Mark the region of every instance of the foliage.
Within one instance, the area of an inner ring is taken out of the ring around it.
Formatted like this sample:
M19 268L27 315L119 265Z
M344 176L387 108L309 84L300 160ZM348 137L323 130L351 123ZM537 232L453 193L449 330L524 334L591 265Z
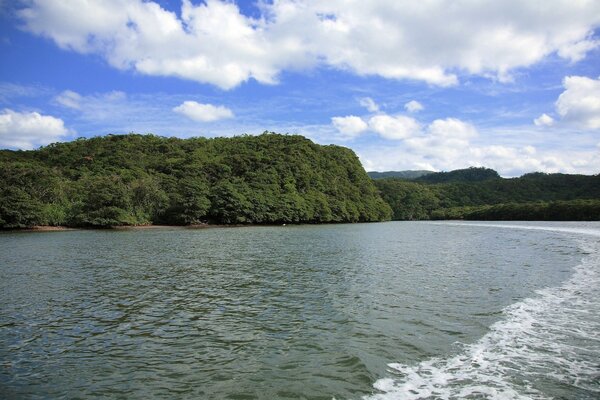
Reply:
M259 136L208 139L204 138L179 139L145 135L113 135L53 144L34 151L0 151L0 228L17 228L38 225L56 225L100 227L157 223L182 225L202 223L231 224L311 223L332 222L378 221L392 218L390 207L384 202L352 150L337 146L319 146L304 137L266 133Z
M476 206L458 207L434 210L431 216L432 219L454 219L477 220L546 220L583 221L600 220L600 200L580 200L521 203L514 203L480 206Z
M456 219L571 220L600 220L595 208L600 200L600 175L587 176L578 175L533 173L517 178L505 179L501 178L470 182L457 182L434 184L396 179L379 179L374 181L381 193L382 197L392 207L394 220L443 219Z
M499 175L495 170L482 167L469 167L471 168L455 170L447 172L441 172L426 174L416 178L415 180L422 182L433 183L460 182L474 182L483 181L491 179L497 179L501 177Z

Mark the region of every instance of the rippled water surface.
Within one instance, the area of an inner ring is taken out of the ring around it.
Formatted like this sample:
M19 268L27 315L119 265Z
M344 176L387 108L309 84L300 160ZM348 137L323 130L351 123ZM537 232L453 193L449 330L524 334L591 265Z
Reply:
M394 222L375 224L200 229L165 228L144 230L0 233L0 398L80 398L301 399L540 398L595 399L600 397L600 223L424 223Z

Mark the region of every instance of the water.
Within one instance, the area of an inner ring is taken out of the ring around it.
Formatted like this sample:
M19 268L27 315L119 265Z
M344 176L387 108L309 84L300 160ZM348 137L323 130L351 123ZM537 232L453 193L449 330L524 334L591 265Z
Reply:
M129 231L82 231L0 234L0 398L101 398L314 399L530 398L597 399L600 395L600 223L423 223L393 222L377 224L233 228L200 230L169 228Z

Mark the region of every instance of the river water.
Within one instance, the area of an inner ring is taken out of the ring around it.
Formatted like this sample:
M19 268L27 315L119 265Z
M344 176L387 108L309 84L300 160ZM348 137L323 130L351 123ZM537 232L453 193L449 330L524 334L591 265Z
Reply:
M391 222L370 224L200 229L166 228L142 230L72 231L36 233L0 233L0 398L253 399L494 399L596 399L600 397L600 223L467 223Z

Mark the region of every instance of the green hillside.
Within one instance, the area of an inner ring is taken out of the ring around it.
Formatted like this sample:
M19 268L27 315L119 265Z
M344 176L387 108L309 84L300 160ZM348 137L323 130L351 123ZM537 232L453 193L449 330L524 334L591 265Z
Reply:
M417 181L428 183L437 183L460 182L477 182L492 179L499 179L500 175L495 170L482 167L472 167L464 169L460 169L447 172L439 172L423 175L414 179Z
M445 173L445 177L460 178L455 182L434 183L396 179L382 179L374 181L385 201L392 207L394 220L450 219L533 220L600 220L600 175L587 176L581 175L532 173L518 178L505 179L498 177L494 170L473 169L459 170L459 174ZM471 172L484 172L479 176L470 175L471 181L465 181L465 170L468 177ZM479 179L489 175L490 179Z
M0 151L0 228L14 228L44 225L86 226L97 227L149 224L244 224L354 222L388 220L391 216L390 208L382 199L354 153L345 147L318 145L303 137L266 133L259 136L208 139L204 138L179 139L145 135L111 135L55 144L33 151Z

